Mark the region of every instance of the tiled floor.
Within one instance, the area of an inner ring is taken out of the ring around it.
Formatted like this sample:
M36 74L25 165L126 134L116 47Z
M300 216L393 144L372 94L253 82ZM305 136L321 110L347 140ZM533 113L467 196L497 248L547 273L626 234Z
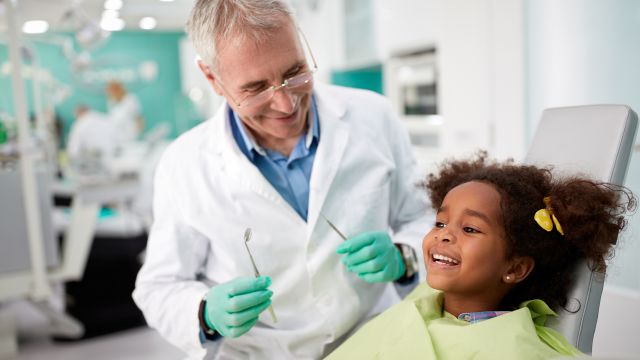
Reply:
M63 343L53 342L45 338L34 338L22 341L19 345L18 356L7 358L11 360L105 360L134 360L142 359L165 360L175 360L184 358L184 353L163 340L158 333L151 329L142 327L95 338L71 343Z

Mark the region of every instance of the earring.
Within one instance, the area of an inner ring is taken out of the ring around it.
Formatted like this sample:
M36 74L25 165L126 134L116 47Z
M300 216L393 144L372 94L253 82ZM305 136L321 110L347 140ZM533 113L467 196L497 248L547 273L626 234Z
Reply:
M506 278L507 281L510 281L511 280L511 276L509 275L507 275Z

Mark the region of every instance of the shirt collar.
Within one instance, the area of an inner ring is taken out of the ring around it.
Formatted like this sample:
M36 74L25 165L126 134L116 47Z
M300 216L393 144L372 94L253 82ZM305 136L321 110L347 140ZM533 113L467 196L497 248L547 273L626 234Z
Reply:
M247 151L247 155L253 160L254 155L251 150L253 150L262 156L266 156L267 152L265 148L261 147L257 142L254 137L246 128L244 124L236 113L227 105L230 117L234 123L236 128L241 136L241 139L236 138L237 143L242 139L242 144ZM315 94L312 95L311 104L309 111L309 117L311 120L311 125L310 132L308 129L305 135L305 146L308 151L314 139L319 140L319 118L317 110L316 98Z
M458 319L471 323L471 324L490 319L504 314L509 313L509 311L483 311L481 312L471 312L461 313L458 317Z

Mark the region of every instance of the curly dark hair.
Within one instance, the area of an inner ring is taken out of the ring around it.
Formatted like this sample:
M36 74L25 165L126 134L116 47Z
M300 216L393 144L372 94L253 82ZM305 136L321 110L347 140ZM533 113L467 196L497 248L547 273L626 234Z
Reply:
M500 307L513 310L523 301L542 298L553 310L566 306L568 290L573 282L574 268L580 259L588 260L593 270L604 273L606 266L605 261L611 253L619 232L626 226L625 215L635 209L636 199L627 188L607 183L593 181L583 177L554 178L550 168L514 164L512 160L501 163L487 160L487 152L479 152L476 157L465 161L450 160L441 165L438 174L430 174L422 184L428 191L433 208L437 210L448 192L456 186L471 181L479 181L493 185L501 197L501 209L507 244L507 258L526 256L533 258L535 262L534 268L527 278L515 286L503 299ZM546 207L543 199L548 196L552 199L550 205L564 231L564 236L555 230L548 232L540 227L533 218L536 211Z

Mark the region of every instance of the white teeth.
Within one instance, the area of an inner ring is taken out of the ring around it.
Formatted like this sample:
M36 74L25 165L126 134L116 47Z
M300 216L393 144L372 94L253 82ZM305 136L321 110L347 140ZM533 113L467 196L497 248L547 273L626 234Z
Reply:
M439 254L434 254L432 255L434 259L434 260L438 260L456 265L460 262L456 260L446 256Z

